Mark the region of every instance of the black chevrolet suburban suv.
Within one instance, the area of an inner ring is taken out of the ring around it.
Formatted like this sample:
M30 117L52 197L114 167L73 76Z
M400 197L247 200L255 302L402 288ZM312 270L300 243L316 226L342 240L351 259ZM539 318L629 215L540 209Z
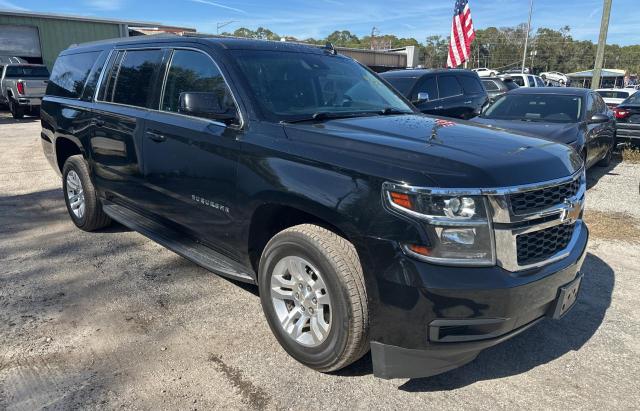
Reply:
M64 197L71 219L82 230L93 231L117 221L221 276L257 285L266 319L279 343L296 360L323 373L343 368L371 350L374 375L385 378L433 376L473 360L480 351L517 335L546 317L560 318L573 306L582 278L580 271L589 234L582 218L586 179L581 158L570 147L546 140L420 114L409 102L368 69L327 47L227 38L158 37L116 40L76 46L61 53L56 62L42 106L42 148L51 165L61 174Z
M383 73L380 75L415 105L422 113L464 119L470 119L480 114L489 101L488 95L477 73L470 70L456 69L412 69L408 70L394 70Z

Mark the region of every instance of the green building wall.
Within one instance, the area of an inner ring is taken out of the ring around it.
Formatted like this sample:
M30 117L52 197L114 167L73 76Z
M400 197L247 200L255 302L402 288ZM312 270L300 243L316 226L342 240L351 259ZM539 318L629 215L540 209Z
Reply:
M78 21L72 20L39 18L37 17L25 17L5 15L0 15L0 25L15 25L34 26L38 28L40 40L43 61L51 71L54 62L60 52L73 44L105 39L120 37L122 32L126 32L122 24Z

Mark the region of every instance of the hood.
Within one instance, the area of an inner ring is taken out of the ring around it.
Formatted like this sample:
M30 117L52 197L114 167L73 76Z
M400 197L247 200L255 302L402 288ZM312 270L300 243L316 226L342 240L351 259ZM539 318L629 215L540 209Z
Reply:
M535 136L544 138L565 144L569 144L574 142L578 139L579 127L579 123L555 123L533 122L514 120L499 120L477 117L471 120L475 123L482 124L494 129L510 130L528 134Z
M286 135L291 139L293 154L362 172L367 175L414 185L434 185L438 187L465 188L484 188L505 187L546 181L571 175L581 167L581 160L571 148L546 140L506 131L475 125L469 122L439 118L422 115L401 115L397 116L381 116L334 120L313 124L284 124Z

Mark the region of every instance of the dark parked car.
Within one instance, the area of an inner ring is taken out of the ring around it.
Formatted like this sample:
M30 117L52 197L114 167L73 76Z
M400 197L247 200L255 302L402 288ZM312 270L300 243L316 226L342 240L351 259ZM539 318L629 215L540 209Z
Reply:
M481 79L483 85L487 92L490 102L496 101L496 98L506 93L511 90L515 89L519 87L510 77L506 76L504 77L497 77L485 78Z
M470 119L480 114L488 99L487 93L475 72L468 70L438 70L416 69L414 70L396 70L383 73L380 75L412 102L422 113L464 119Z
M608 108L599 94L591 90L578 88L518 88L501 97L480 116L472 121L495 128L515 130L570 145L580 154L588 168L597 163L602 166L607 166L611 159L616 137L616 123L613 113Z
M331 49L286 43L225 38L151 37L120 39L72 47L58 56L42 107L42 145L48 161L62 176L62 191L71 220L82 230L93 231L118 221L217 274L257 285L265 317L279 343L292 357L311 368L325 372L341 369L371 350L374 375L385 378L431 376L472 361L480 351L520 333L546 317L560 318L573 306L580 284L588 232L582 218L586 180L580 157L571 148L541 139L423 115L370 70Z
M636 142L640 142L640 92L637 92L629 97L614 109L614 114L617 120L617 138L624 139L628 139Z

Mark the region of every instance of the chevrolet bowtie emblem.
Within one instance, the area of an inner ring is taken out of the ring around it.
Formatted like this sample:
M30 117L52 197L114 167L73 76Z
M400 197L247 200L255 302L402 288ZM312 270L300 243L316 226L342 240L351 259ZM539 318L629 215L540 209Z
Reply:
M568 199L565 199L562 210L560 214L560 222L567 224L571 224L575 222L579 219L581 211L581 204L577 201L575 202Z

